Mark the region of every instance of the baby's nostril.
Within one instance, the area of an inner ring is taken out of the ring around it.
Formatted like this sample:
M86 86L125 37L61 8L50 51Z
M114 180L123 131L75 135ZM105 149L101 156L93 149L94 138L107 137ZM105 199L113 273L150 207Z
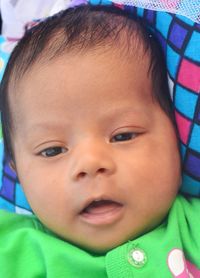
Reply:
M105 173L106 171L106 169L104 168L100 168L100 170L99 168L97 172L100 173Z
M104 168L100 168L98 169L94 172L92 172L88 171L90 172L85 171L87 172L81 171L83 172L78 173L77 178L79 179L83 178L88 175L93 174L91 175L95 174L94 175L98 174L102 174L106 172L106 169Z
M86 173L85 172L81 172L78 174L78 178L82 178L86 176Z

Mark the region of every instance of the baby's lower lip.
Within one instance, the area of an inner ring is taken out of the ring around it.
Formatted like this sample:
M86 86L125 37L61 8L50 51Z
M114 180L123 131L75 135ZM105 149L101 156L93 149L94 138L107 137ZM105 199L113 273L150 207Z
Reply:
M107 225L112 224L118 220L119 220L122 214L123 209L123 205L122 204L110 201L111 202L107 202L103 203L100 205L88 208L89 209L83 210L80 214L81 218L85 223L93 225Z

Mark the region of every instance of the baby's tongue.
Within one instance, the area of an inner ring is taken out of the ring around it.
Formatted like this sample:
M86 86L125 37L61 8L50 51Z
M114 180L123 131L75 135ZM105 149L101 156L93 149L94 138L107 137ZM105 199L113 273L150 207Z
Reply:
M110 200L102 200L100 201L95 201L90 204L84 211L85 213L92 214L101 214L106 213L113 210L114 209L120 206L120 204Z

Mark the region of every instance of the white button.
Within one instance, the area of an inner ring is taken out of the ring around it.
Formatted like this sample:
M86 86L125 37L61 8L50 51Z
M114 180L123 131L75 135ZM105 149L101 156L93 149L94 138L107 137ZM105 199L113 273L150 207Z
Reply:
M142 249L138 248L133 248L135 249L132 249L129 253L128 259L129 263L138 268L139 268L143 267L146 263L147 261L147 257L145 253Z
M143 261L144 261L144 253L139 250L135 250L132 252L132 256L133 260L134 260L139 263Z

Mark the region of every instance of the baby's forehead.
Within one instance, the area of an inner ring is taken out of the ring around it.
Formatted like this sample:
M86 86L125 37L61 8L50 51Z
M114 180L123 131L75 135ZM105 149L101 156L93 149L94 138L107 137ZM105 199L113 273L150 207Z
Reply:
M25 97L37 98L39 103L40 96L39 91L42 94L46 94L46 98L55 90L66 88L69 90L68 101L73 98L74 91L73 84L79 83L82 84L82 88L83 94L80 98L85 98L84 93L85 90L93 90L93 88L97 83L99 87L105 86L103 87L109 86L114 90L116 83L120 89L129 91L129 87L133 85L133 81L136 75L138 83L143 82L148 75L149 63L149 57L143 57L142 61L136 52L133 58L124 55L122 59L122 54L123 50L116 46L103 46L100 48L87 50L87 52L75 53L72 52L63 54L50 60L39 61L33 64L20 80L14 80L10 88L10 94L11 108L20 112L18 103ZM107 90L107 96L114 93L109 90ZM147 88L149 85L149 79L146 83ZM95 96L95 90L90 97ZM120 79L116 81L116 75ZM149 95L151 94L151 90L149 90ZM54 97L63 97L58 95ZM65 87L65 82L68 85Z
M29 65L25 64L26 59L19 64L17 63L14 64L11 76L9 78L9 91L13 91L17 92L16 88L22 87L27 78L31 81L38 72L44 71L46 67L51 67L54 72L54 66L58 63L62 64L62 60L66 59L70 62L71 60L75 61L76 59L80 65L86 56L91 56L95 60L99 56L103 56L104 54L111 53L121 57L121 64L126 66L127 61L130 63L141 61L141 63L145 64L149 66L150 62L150 53L145 49L145 45L141 44L139 36L134 37L131 43L126 30L121 30L119 39L116 43L115 39L110 38L108 41L106 40L99 45L92 45L82 49L76 47L76 46L72 49L64 49L60 52L56 52L55 49L52 52L52 46L54 43L59 44L62 46L63 42L58 42L58 37L59 36L63 36L59 34L52 37L52 41L48 44L46 46L34 59L29 57L30 61ZM29 53L30 49L28 47L27 50L24 54L25 57L33 54ZM61 41L64 38L60 38ZM113 55L110 55L111 59ZM73 62L72 65L73 68Z

